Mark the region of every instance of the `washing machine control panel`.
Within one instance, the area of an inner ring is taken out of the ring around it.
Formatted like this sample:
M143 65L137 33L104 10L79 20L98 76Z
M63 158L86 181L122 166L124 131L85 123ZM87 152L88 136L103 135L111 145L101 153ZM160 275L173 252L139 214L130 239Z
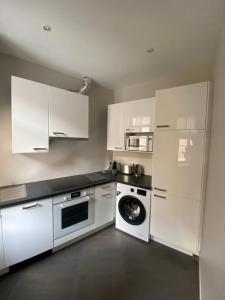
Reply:
M137 194L142 196L146 196L147 192L145 191L147 190L137 189Z

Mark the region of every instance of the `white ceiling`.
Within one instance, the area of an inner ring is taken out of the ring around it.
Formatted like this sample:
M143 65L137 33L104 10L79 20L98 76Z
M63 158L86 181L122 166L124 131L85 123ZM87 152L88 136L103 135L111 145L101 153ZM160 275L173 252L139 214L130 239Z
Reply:
M12 1L6 0L0 0L0 52L8 53L27 60L76 76L89 75L98 82L113 88L134 84L150 80L155 80L165 75L172 74L192 73L198 69L209 70L211 63L219 30L221 25L224 0L16 0ZM41 27L48 23L52 28L52 32L44 32ZM146 49L153 46L156 50L150 54L146 53Z

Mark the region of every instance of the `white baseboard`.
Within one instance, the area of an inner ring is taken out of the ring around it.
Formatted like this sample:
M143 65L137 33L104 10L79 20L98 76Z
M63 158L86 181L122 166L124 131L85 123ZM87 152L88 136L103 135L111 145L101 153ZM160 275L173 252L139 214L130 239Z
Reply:
M175 245L164 240L154 236L151 236L151 239L157 242L169 247L174 249L185 254L190 255L188 256L193 256L194 253L196 255L199 256L199 253L198 252L194 252L183 248Z

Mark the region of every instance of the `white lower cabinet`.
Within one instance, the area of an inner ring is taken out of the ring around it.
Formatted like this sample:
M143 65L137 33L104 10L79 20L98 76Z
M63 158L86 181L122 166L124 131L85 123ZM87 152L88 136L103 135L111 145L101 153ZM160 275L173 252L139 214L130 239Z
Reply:
M179 197L163 193L154 192L152 196L151 215L151 224L150 231L151 235L165 243L178 249L189 251L187 252L198 254L199 231L200 223L200 202L194 199L186 198Z
M95 228L101 227L102 226L108 223L113 221L115 217L115 208L116 194L115 183L109 183L111 184L107 184L99 186L95 188Z
M4 244L5 260L6 267L10 266L44 252L53 248L53 232L52 209L52 198L47 198L42 200L14 206L7 208L1 210L2 221L3 243Z
M4 255L3 240L2 231L1 218L0 221L0 270L4 269L5 267L5 260ZM1 212L0 210L0 214L1 216Z

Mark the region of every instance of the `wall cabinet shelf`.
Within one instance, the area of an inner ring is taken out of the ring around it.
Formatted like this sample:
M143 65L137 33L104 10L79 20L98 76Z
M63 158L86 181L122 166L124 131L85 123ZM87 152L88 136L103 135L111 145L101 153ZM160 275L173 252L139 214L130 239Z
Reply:
M138 100L120 103L112 104L108 106L108 116L107 139L107 150L121 151L125 151L125 133L139 133L141 134L146 133L153 132L155 127L155 97L151 98Z
M48 86L43 84L38 83L20 78L12 76L12 84L11 88L12 94L11 106L12 112L12 153L26 153L47 152L49 148L48 125L48 107L49 95Z
M88 112L88 96L83 95L53 87L49 87L49 91L50 95L49 100L49 136L52 137L85 138L88 138L88 127L89 123L88 121L89 117Z
M12 94L12 153L27 153L48 152L49 148L49 137L53 137L58 138L62 137L67 138L88 138L89 117L89 113L88 109L89 105L89 100L88 96L53 87L47 86L47 85L12 76L12 84L11 88Z
M209 93L210 85L208 81L200 83L162 90L156 91L156 130L196 130L206 129L206 123L208 104Z

